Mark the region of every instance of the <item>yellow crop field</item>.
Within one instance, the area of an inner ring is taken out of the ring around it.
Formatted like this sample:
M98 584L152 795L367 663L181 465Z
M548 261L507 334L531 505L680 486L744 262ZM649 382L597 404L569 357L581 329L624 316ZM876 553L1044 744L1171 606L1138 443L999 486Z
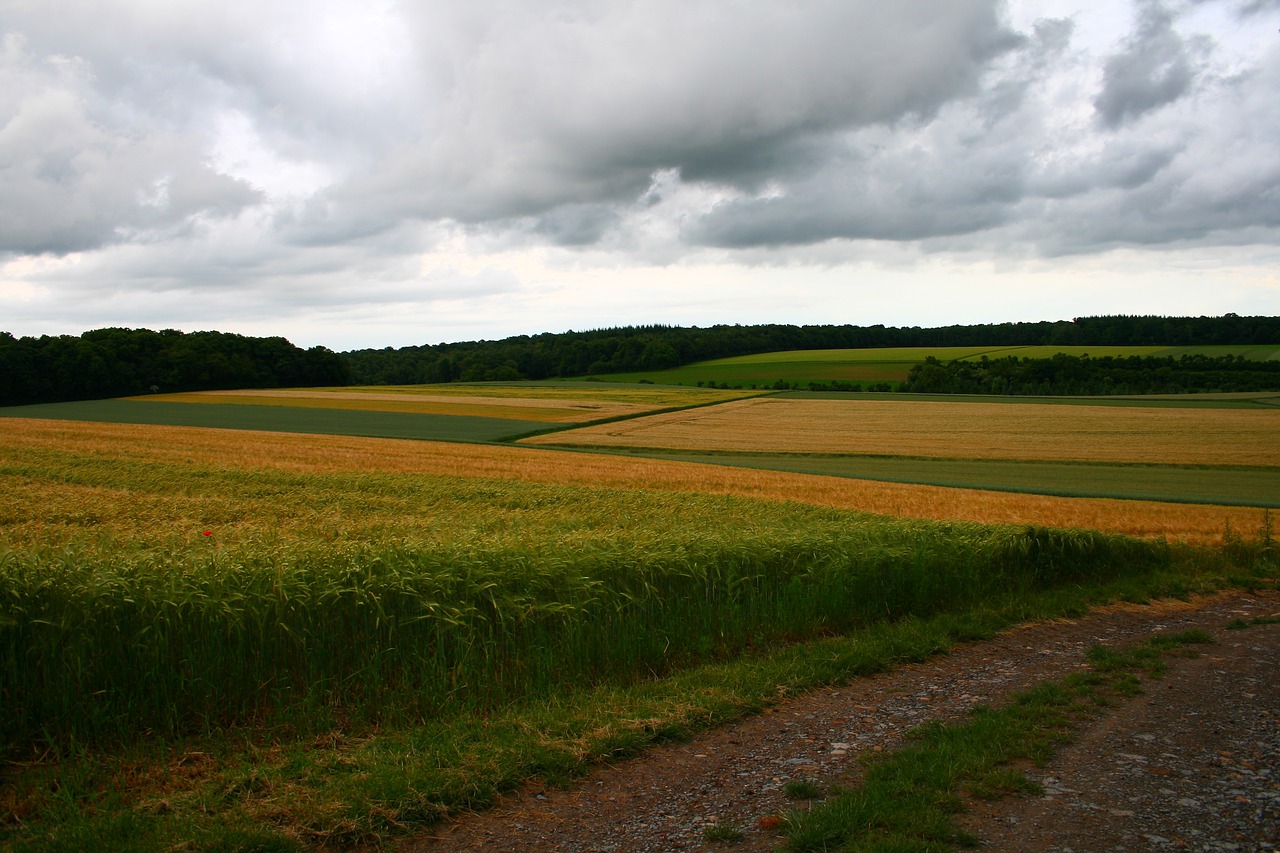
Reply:
M631 402L581 400L564 397L545 398L507 396L461 397L457 395L390 393L351 391L273 390L210 391L151 395L131 398L139 401L298 407L498 418L559 423L577 423L642 413L659 409L662 405Z
M421 385L353 386L305 389L314 392L345 394L351 392L389 394L400 396L436 395L452 397L485 398L517 397L531 399L632 403L661 408L676 406L702 405L756 396L768 392L753 390L738 390L652 385L620 385L612 383L583 381L560 384L539 384L524 382L508 384L494 383L476 384L456 383Z
M886 455L942 458L1168 464L1280 466L1280 411L1043 405L994 403L756 398L693 410L661 414L525 439L528 444L751 452Z
M323 507L286 499L248 504L231 495L203 496L194 477L187 495L150 495L103 487L94 470L123 461L149 461L180 468L313 473L411 473L671 493L703 493L785 501L910 518L1074 527L1200 543L1220 542L1226 529L1252 536L1263 524L1262 509L1133 501L1066 498L903 484L530 448L351 437L18 419L10 419L0 428L0 470L13 463L57 455L63 471L66 453L75 456L77 475L39 481L0 472L0 530L13 542L47 541L54 529L92 527L105 535L188 536L200 525L216 520L223 534L274 532L328 539L340 535L347 520ZM394 506L382 522L377 519L378 495L370 492L367 526L394 525Z

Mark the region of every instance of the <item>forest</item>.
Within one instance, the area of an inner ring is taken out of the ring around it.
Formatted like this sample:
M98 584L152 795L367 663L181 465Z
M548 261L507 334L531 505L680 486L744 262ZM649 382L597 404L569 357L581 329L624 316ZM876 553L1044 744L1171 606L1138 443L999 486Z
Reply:
M188 333L172 330L105 328L74 336L17 337L0 331L0 406L119 397L161 392L247 388L292 387L348 384L350 373L341 356L321 346L303 350L281 337L258 338L211 331Z
M709 359L787 350L892 347L1066 345L1102 346L1141 345L1179 346L1280 344L1280 317L1243 317L1230 314L1218 317L1111 316L1059 321L950 326L933 328L839 325L719 325L708 327L640 326L511 337L501 340L334 352L322 346L300 349L282 337L259 338L219 332L106 328L75 335L20 337L0 331L0 405L69 401L177 391L249 388L438 383L457 381L536 380L642 370L658 370ZM1020 367L1021 371L1067 371L1068 379L1019 376L1004 366L954 370L945 381L938 372L947 366L933 364L912 382L946 382L970 388L985 382L1025 387L1071 383L1082 368L1061 363L1044 367ZM1163 369L1190 377L1196 372L1173 365L1148 364L1112 374L1113 387L1135 388L1132 370ZM1241 378L1246 368L1218 366L1212 369Z
M1129 356L1125 357L1057 354L1047 359L1011 357L942 363L933 356L912 368L899 391L921 393L1021 395L1060 395L1171 394L1195 392L1248 392L1280 390L1280 362L1252 360L1235 356L1184 355L1180 357Z
M501 340L362 350L344 353L354 384L396 384L562 378L669 368L709 359L791 350L894 347L1078 345L1095 346L1164 346L1280 344L1280 317L1243 317L1230 314L1219 317L1110 316L1057 321L951 326L933 328L838 325L719 325L708 327L643 326L514 337Z

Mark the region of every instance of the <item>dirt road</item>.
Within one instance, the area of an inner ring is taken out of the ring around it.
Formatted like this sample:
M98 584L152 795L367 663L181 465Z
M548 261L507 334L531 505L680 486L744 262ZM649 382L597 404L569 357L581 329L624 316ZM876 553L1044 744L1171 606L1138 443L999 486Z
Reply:
M888 674L858 679L845 687L810 693L742 722L598 771L566 791L529 787L491 811L467 817L406 842L406 851L576 851L775 850L782 842L767 817L806 804L787 799L782 787L791 780L857 783L860 753L894 749L909 729L931 719L959 719L977 704L1000 704L1014 692L1085 666L1084 651L1094 644L1127 645L1158 632L1201 628L1217 640L1196 659L1171 659L1166 677L1148 683L1144 693L1090 724L1051 765L1028 772L1045 787L1045 795L974 804L959 822L981 839L981 849L1007 851L1280 850L1280 624L1262 624L1243 630L1226 630L1232 620L1280 616L1280 595L1236 592L1194 601L1106 608L1082 618L1030 625ZM744 835L733 845L705 840L707 826L734 826Z

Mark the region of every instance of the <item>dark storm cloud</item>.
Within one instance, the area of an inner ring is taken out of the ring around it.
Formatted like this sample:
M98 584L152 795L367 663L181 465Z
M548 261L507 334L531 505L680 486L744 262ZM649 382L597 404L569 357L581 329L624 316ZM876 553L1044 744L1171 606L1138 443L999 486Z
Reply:
M1149 2L1142 5L1135 30L1101 68L1104 88L1093 104L1085 100L1079 54L1067 21L1041 21L1007 64L974 94L956 98L929 116L831 137L825 158L807 177L780 181L771 193L743 195L724 201L683 229L688 242L729 248L801 246L832 240L926 241L931 247L1023 244L1049 254L1099 251L1121 245L1153 246L1183 242L1249 242L1280 225L1280 123L1274 108L1274 92L1280 91L1280 51L1274 50L1246 72L1200 77L1189 41L1174 30L1175 19L1161 6ZM1070 101L1096 110L1105 131L1074 118ZM1212 47L1202 43L1195 49L1211 60Z
M1195 70L1184 40L1173 30L1173 15L1156 2L1147 1L1142 8L1139 29L1128 42L1123 52L1109 58L1105 63L1103 88L1094 102L1100 120L1105 127L1114 128L1176 100L1189 91L1195 78Z
M299 279L368 255L399 275L450 228L504 246L553 245L666 263L703 248L802 247L822 242L871 240L1061 252L1189 240L1237 242L1277 221L1277 51L1214 65L1215 42L1187 22L1204 5L1271 29L1280 0L1193 0L1180 6L1140 0L1133 31L1101 47L1088 5L1073 20L1026 20L1015 33L1003 0L798 0L792 3L726 3L721 0L446 0L430 3L315 1L301 17L291 0L92 3L0 0L0 252L63 253L111 245L173 245L146 256L168 265L210 229L228 231L229 270L269 268L275 252Z
M594 244L600 240L605 231L619 222L621 216L614 207L603 205L583 205L575 204L562 206L539 216L533 229L558 246L582 246Z
M447 217L470 221L540 214L565 204L635 201L657 170L678 169L689 180L750 187L826 157L822 137L842 130L931 112L958 95L975 89L986 65L1017 40L1000 22L994 0L916 0L893 4L823 0L745 7L708 0L667 2L514 4L500 17L462 5L445 6L446 26L441 26L441 7L421 7L416 23L424 58L446 93L425 136L396 150L382 169L337 191L343 203L370 209L371 215Z

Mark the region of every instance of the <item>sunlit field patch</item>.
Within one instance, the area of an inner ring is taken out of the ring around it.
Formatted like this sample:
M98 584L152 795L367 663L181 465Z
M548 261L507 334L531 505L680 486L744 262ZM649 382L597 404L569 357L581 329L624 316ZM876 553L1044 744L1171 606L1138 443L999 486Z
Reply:
M567 444L602 447L640 447L683 450L857 454L947 458L1214 465L1280 466L1280 411L1257 410L1066 406L862 400L811 400L759 398L690 411L669 413L526 439L529 444Z

